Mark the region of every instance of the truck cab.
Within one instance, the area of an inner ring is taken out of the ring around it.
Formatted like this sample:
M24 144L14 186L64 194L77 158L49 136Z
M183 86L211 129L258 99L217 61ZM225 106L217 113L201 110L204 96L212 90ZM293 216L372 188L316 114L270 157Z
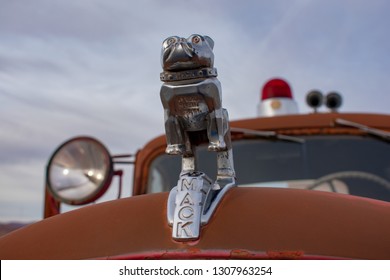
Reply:
M165 154L166 137L161 135L146 143L134 156L132 196L95 204L91 204L111 186L113 176L121 174L114 168L126 155L112 156L101 142L91 137L77 137L65 142L54 153L48 164L45 194L45 219L25 227L0 238L0 259L7 259L373 259L390 259L390 115L337 112L339 99L329 101L331 112L317 113L323 98L315 92L307 100L314 109L314 113L300 114L293 108L283 108L293 101L285 91L280 97L271 93L263 94L268 104L258 106L263 115L254 118L230 121L230 129L237 184L226 192L216 206L208 222L201 225L198 239L179 241L172 237L172 226L169 222L169 193L177 183L181 170L180 157ZM199 145L196 153L199 169L211 176L216 175L215 154L207 152L207 145ZM61 203L88 205L66 213L60 213Z

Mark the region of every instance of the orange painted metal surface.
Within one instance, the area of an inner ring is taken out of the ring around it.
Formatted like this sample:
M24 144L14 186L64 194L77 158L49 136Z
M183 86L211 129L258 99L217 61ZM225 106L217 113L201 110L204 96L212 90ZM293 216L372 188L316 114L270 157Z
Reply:
M200 258L283 258L346 258L369 259L390 259L390 203L339 194L302 190L263 188L245 188L237 187L229 191L209 223L202 228L200 241L186 243L176 242L171 239L171 228L167 225L166 214L167 193L143 195L85 207L79 210L58 215L26 227L0 238L0 259L59 259L122 258Z

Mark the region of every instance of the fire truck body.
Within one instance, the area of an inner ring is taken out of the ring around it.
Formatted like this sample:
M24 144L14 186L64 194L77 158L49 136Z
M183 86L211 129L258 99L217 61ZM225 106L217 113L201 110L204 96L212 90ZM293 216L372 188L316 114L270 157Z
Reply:
M172 230L167 221L167 200L171 177L176 179L179 172L175 158L164 154L166 144L164 136L156 138L144 146L136 155L133 188L133 197L92 205L48 218L0 238L0 259L195 259L200 258L267 259L271 258L294 259L348 258L361 259L390 259L390 218L389 189L381 182L375 182L375 178L389 175L389 141L385 134L390 132L390 115L324 113L317 114L293 115L251 119L231 122L232 140L235 153L235 164L239 186L228 191L207 225L202 226L199 240L185 242L179 242L172 239ZM319 177L311 177L308 169L320 169L325 173L336 173L335 177L327 180L335 185L332 193L309 188ZM350 176L359 181L360 189L379 189L374 192L353 190L355 182L341 182L345 178L336 174L351 172ZM257 174L245 173L247 162L258 161ZM344 125L343 120L371 128L365 129ZM310 150L310 141L318 141L324 144L316 149ZM370 129L381 131L385 136L373 135ZM266 145L258 152L252 149L257 145ZM274 150L266 152L273 145L283 145ZM316 150L322 151L318 156L308 154ZM273 131L274 135L264 136L264 131ZM372 170L376 171L372 178L366 175ZM340 171L340 164L351 164ZM271 174L274 178L269 177L269 170L279 168ZM250 147L247 153L241 154L246 146ZM359 191L364 196L374 196L376 199L359 196ZM345 145L339 147L335 144L344 141ZM360 165L368 169L357 170ZM152 175L158 171L159 175Z

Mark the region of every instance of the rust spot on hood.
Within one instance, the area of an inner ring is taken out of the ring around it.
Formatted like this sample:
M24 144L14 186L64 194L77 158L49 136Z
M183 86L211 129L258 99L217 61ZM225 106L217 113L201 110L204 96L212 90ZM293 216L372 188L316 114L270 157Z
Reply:
M235 249L230 252L230 257L233 259L250 259L255 257L255 254L251 253L250 251L241 249Z
M267 254L270 259L302 259L304 256L304 252L302 251L266 251Z

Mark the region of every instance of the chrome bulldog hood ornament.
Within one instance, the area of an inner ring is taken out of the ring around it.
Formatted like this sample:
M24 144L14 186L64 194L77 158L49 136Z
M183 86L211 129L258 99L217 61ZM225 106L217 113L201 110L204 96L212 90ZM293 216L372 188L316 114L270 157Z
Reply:
M173 227L172 238L181 241L195 240L199 238L201 225L207 224L216 207L223 196L231 187L235 186L235 177L228 116L227 110L222 108L221 87L214 66L213 41L210 37L194 34L186 39L175 36L169 37L163 42L161 56L162 71L160 78L164 83L161 88L160 95L164 110L167 145L166 154L182 155L182 168L177 185L171 190L168 200L168 222ZM217 174L215 182L198 169L195 150L197 146L208 142L208 150L217 153Z

